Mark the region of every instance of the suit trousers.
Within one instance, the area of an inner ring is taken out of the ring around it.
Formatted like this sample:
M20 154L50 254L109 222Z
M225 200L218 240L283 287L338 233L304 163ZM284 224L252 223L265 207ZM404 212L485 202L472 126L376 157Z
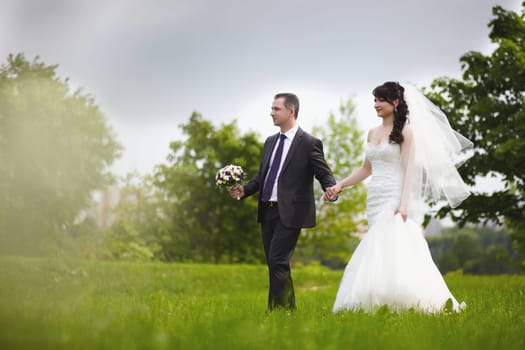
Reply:
M277 205L269 206L265 204L261 203L264 207L264 218L261 223L262 233L262 239L264 247L266 259L269 271L269 284L268 309L272 310L276 308L295 309L295 297L290 266L290 260L296 245L300 232L301 228L292 228L283 226L281 222Z

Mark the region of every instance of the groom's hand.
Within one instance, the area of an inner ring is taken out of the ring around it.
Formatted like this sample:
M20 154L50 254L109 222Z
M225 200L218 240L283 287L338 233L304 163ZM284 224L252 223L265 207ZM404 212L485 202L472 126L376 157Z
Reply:
M239 184L237 184L230 188L230 194L232 198L237 199L243 198L245 194L244 191L244 187Z
M322 200L325 202L329 201L332 202L336 200L337 200L338 196L337 190L333 188L337 186L327 187L322 197Z

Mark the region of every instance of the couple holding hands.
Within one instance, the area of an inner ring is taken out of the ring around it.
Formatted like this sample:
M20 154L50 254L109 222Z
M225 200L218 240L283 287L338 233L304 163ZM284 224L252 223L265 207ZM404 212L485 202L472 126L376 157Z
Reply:
M262 239L269 272L268 310L281 309L295 309L295 296L290 267L290 260L302 228L314 228L316 221L313 181L315 177L324 190L323 201L335 201L344 188L352 186L369 177L367 201L368 231L357 247L345 269L332 311L351 310L363 310L371 312L384 305L395 310L413 309L433 313L442 311L448 301L456 312L464 307L464 303L458 303L449 290L431 257L421 224L425 200L447 200L452 207L459 205L470 193L455 167L467 158L465 151L473 145L452 129L443 113L412 86L403 87L398 82L386 82L373 90L375 111L382 122L368 132L363 164L344 179L336 181L324 157L322 142L299 127L297 123L299 100L293 93L281 93L276 95L272 104L271 115L274 125L280 127L280 132L265 139L259 172L244 185L237 184L230 189L232 198L244 198L259 192L258 221L261 225Z

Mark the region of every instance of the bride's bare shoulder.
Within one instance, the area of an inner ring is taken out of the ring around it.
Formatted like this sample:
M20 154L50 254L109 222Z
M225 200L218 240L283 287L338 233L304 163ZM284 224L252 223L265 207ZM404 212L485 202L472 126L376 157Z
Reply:
M402 130L402 134L405 138L408 137L412 137L413 133L413 129L410 124L405 124L405 125Z
M369 141L373 138L377 131L379 127L380 126L378 126L370 128L368 132L367 139Z

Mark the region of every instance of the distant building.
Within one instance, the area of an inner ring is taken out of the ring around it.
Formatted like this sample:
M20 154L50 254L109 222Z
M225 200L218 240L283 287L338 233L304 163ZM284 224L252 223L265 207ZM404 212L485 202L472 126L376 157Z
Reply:
M110 186L103 190L94 192L90 207L80 212L75 221L79 223L86 219L88 217L94 218L98 227L103 230L108 228L116 221L118 216L117 207L120 204L129 204L140 207L144 205L146 201L156 200L151 193L141 187L132 185L119 187L115 185L114 186Z
M95 217L98 228L105 229L111 226L116 219L115 209L121 199L121 193L120 189L116 186L109 186L104 191L100 191L100 199L96 203L95 207L96 209L96 213Z

